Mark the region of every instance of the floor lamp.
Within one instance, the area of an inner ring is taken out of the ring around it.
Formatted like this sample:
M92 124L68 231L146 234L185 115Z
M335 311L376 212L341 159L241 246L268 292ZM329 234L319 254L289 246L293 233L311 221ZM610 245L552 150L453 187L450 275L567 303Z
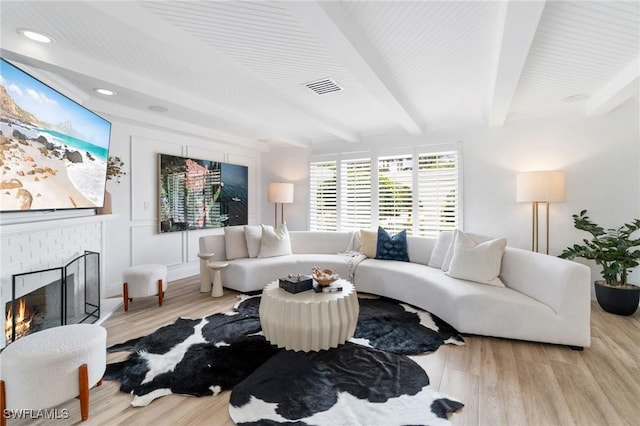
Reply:
M281 204L281 223L284 223L284 204L293 203L294 199L294 187L293 183L279 183L270 183L268 189L268 201L274 203L275 203L274 226L277 226L277 209L278 203Z
M549 204L552 202L562 202L565 198L565 175L563 171L536 171L532 172L527 172L517 173L516 178L516 202L532 202L532 251L539 252L539 210L540 204L545 204L546 248L546 254L549 254Z

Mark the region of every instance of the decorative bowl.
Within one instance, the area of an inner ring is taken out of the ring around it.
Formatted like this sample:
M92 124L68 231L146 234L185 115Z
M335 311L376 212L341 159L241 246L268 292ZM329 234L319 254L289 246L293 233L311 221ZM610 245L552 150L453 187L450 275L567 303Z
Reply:
M313 275L312 273L313 278L319 285L323 286L327 286L336 281L340 279L340 276L330 269L324 269L320 270L320 269L316 267L312 269Z

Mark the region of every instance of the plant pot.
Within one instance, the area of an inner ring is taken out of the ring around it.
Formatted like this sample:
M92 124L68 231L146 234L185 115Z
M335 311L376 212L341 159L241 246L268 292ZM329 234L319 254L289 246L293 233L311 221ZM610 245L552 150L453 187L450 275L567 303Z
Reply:
M102 208L98 208L97 210L97 214L99 215L112 214L112 201L110 192L105 190L104 197L104 203Z
M606 285L604 281L599 280L594 282L595 286L596 299L601 307L607 312L619 315L629 316L635 313L638 307L640 299L640 287L634 286L627 288L614 287Z

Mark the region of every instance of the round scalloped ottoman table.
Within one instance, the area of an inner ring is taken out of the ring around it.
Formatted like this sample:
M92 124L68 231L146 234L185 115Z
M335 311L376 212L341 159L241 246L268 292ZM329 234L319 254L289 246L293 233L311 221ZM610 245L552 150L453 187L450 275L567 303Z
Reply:
M263 290L259 310L260 319L264 335L271 343L281 348L303 352L326 350L344 343L354 335L359 312L358 298L353 284L345 280L340 280L343 291L332 293L317 293L311 289L297 294L290 293L279 287L279 282L275 281L267 285Z
M8 345L0 355L0 404L2 409L29 409L38 410L50 408L76 397L80 399L82 421L87 420L89 413L89 389L95 385L100 385L106 368L106 330L101 326L93 324L75 324L55 327L36 332L23 337ZM5 416L0 416L4 424Z

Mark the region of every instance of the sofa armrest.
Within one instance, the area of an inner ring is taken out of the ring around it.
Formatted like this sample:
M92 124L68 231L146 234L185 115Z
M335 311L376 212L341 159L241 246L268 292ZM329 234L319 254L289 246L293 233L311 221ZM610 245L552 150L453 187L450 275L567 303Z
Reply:
M591 292L590 269L584 265L556 257L515 248L507 247L502 260L501 277L506 286L529 296L549 306L557 313L571 312L584 314L584 310L590 311Z

